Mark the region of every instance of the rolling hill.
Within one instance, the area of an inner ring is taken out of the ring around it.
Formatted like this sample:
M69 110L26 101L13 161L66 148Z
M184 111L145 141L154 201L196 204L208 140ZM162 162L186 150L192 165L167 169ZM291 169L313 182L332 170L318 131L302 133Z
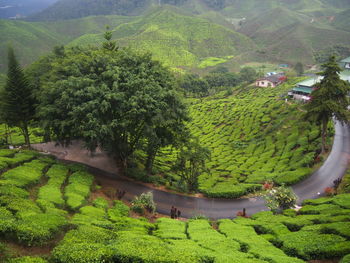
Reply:
M170 66L195 66L207 57L231 57L255 49L255 44L247 37L223 26L212 23L204 19L180 14L172 8L166 7L157 9L147 15L138 17L124 16L105 16L89 17L80 19L49 22L0 21L0 41L4 43L12 42L23 64L27 64L33 61L41 55L51 50L53 46L60 44L79 45L99 45L103 40L104 25L109 24L113 30L113 36L121 46L131 45L139 49L151 51L155 57ZM6 52L6 44L0 47L0 64L4 64L0 71L4 72Z
M214 24L204 19L182 15L171 10L171 8L165 8L133 21L116 27L113 31L114 37L120 46L131 45L138 49L151 51L156 59L160 59L166 64L170 66L195 66L203 59L210 57L221 57L234 56L255 49L255 44L247 37L241 34L220 25ZM91 34L85 35L71 42L70 45L81 45L94 44L102 40L103 34Z
M338 29L346 31L350 31L350 9L348 9L344 11L335 16L335 18L333 22L334 27L335 27Z
M102 32L105 30L105 25L108 24L114 27L120 24L131 20L131 17L111 16L106 16L102 17L88 17L72 21L68 20L56 22L31 22L8 20L0 20L0 42L2 43L0 46L0 72L6 72L7 45L11 44L15 48L16 54L22 65L26 65L34 61L39 57L49 52L56 45L66 44L78 37L85 34L90 34Z
M0 18L8 19L17 17L18 18L27 16L38 12L44 9L45 9L57 1L58 0L1 0L0 3Z
M246 35L259 45L260 50L254 54L263 59L273 61L283 61L293 63L300 61L304 63L310 63L313 61L315 52L338 45L349 47L350 33L344 31L332 28L331 23L326 23L310 17L306 15L282 8L275 8L245 22L238 31Z
M209 64L205 62L207 58L219 59L230 67L236 68L247 62L273 62L293 64L300 61L307 65L315 63L314 53L330 50L336 45L350 51L350 35L348 27L349 14L350 2L341 0L334 1L324 0L268 0L264 1L250 0L231 0L211 2L204 0L161 0L161 8L158 0L145 0L136 3L119 0L114 8L108 0L94 0L84 1L85 5L79 0L70 1L60 0L56 4L32 18L45 20L45 16L55 19L63 19L71 17L110 13L115 14L126 14L126 16L111 15L92 16L76 19L46 22L0 21L0 41L5 44L0 46L0 72L4 72L6 47L8 43L12 42L22 63L26 65L49 51L56 45L99 45L103 39L103 34L106 24L110 25L113 31L113 36L121 46L131 45L139 49L151 51L157 59L172 67L183 67L192 68ZM144 13L138 16L132 15Z

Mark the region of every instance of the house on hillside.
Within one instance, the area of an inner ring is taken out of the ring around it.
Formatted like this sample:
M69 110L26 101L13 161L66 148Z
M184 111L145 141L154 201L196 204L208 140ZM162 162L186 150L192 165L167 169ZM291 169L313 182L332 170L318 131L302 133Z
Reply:
M255 85L258 87L275 87L279 85L287 80L287 77L283 74L285 73L280 73L276 74L271 74L257 80L256 79Z
M340 65L342 68L342 69L346 70L350 70L350 57L349 57L347 58L346 58L340 61Z
M297 100L300 100L306 102L310 100L311 98L311 93L315 88L315 84L321 81L324 78L321 76L315 76L315 77L308 79L298 83L288 94L290 96Z

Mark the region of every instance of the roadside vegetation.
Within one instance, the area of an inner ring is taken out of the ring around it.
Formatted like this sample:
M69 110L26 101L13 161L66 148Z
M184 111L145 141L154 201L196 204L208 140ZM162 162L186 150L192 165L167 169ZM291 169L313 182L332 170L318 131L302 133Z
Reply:
M5 262L56 262L63 263L80 262L84 263L101 262L186 262L190 263L219 262L275 263L290 262L296 263L314 259L331 259L344 257L344 263L350 252L349 214L350 204L349 194L344 194L312 200L304 200L302 209L298 211L289 209L280 211L276 214L269 212L261 212L249 217L239 217L233 220L227 219L216 221L205 219L176 220L164 217L149 221L155 208L152 202L152 195L148 193L136 198L130 207L116 199L112 199L102 193L108 193L108 187L99 187L83 166L62 164L50 158L30 151L8 150L0 150L0 162L6 165L1 167L0 180L0 261ZM148 219L138 216L132 211L140 211L141 206L146 208L140 213L146 215ZM28 254L31 250L36 252Z

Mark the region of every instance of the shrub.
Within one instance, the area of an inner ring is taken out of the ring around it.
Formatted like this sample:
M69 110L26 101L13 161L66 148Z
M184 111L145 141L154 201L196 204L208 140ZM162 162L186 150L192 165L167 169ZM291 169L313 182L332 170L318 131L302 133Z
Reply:
M271 211L277 212L279 210L283 210L292 208L295 206L297 198L292 189L282 186L280 187L274 188L268 191L266 195L264 196L266 203L267 207L271 209Z
M143 214L143 210L148 210L146 211L154 213L156 209L156 206L153 199L153 194L152 192L148 192L146 193L142 193L139 197L135 197L133 201L132 202L132 210L141 214Z

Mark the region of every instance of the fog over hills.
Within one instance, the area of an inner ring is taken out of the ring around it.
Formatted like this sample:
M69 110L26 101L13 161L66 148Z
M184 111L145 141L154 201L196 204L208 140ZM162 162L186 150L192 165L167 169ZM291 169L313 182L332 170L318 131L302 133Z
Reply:
M0 18L5 19L7 19L22 18L35 13L39 12L44 9L48 7L57 1L58 0L0 0Z

